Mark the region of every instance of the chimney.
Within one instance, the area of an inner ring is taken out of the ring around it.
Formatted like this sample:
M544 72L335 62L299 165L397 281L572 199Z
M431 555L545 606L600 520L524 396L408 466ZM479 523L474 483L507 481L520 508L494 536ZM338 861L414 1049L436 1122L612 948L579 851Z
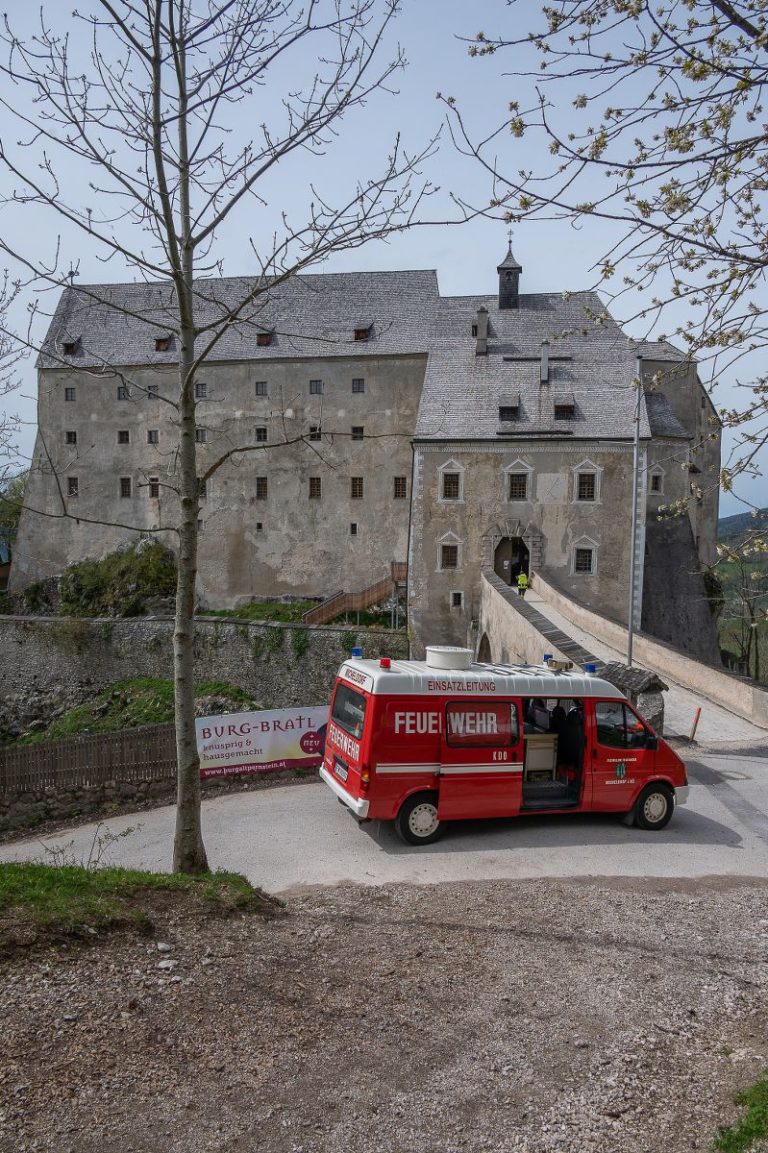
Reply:
M549 383L549 342L545 339L541 344L540 383Z
M496 268L499 275L499 298L498 302L500 310L519 309L519 279L522 269L511 251L511 240L507 254L503 262Z
M473 327L476 338L476 356L487 355L488 347L488 331L489 317L487 309L482 306L477 310L476 318L476 322Z

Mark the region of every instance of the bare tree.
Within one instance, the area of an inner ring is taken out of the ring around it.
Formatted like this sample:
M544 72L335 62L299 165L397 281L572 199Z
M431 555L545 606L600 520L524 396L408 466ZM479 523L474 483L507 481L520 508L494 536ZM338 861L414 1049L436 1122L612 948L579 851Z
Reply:
M718 549L720 556L715 571L723 590L724 605L720 625L723 647L731 650L735 647L739 671L759 681L761 677L761 654L764 644L766 625L768 618L768 568L766 564L767 545L764 534L756 529L745 534L741 541L722 543Z
M669 310L674 334L694 358L712 357L716 369L764 347L768 331L768 305L763 294L768 255L768 237L763 216L768 158L763 106L768 82L768 13L764 4L741 0L558 0L539 9L523 0L509 0L511 36L478 34L468 48L473 56L501 54L515 78L515 96L502 123L481 140L474 135L453 98L445 95L455 140L462 151L481 159L493 182L490 210L514 222L531 219L603 222L602 235L609 238L596 254L597 282L620 307L625 319L644 318L649 329ZM756 475L759 451L768 443L768 375L745 383L745 398L722 413L726 426L736 429L736 449L720 481L728 491L737 475ZM513 142L523 137L539 146L536 167L521 169Z
M6 20L3 108L27 130L18 147L2 142L0 160L16 185L13 201L56 213L89 250L146 280L171 282L171 332L178 350L178 389L173 405L177 432L178 576L174 637L174 663L178 774L174 869L193 873L208 868L201 832L199 768L194 727L193 642L199 484L195 445L197 375L232 326L256 323L260 301L286 279L336 253L410 225L428 188L418 175L420 156L405 155L397 138L377 175L357 182L334 204L307 181L307 216L295 223L284 214L278 235L250 239L250 258L255 271L236 302L223 302L201 276L222 275L217 246L220 233L237 214L245 233L250 212L257 215L269 195L280 195L279 175L294 157L303 159L302 170L331 146L347 115L389 86L405 61L400 51L380 62L400 0L94 0L94 15L73 14L79 36L88 36L89 49L53 28L54 5L49 5L34 36L18 37ZM68 253L63 243L52 267L43 268L26 253L7 243L4 248L34 277L50 285L65 284ZM236 117L250 111L256 124L267 104L272 115L243 140ZM69 169L89 172L89 187L83 194L69 183ZM232 453L227 452L204 472L209 478Z
M19 456L18 439L21 423L19 415L6 407L19 387L17 369L24 352L23 344L19 342L10 324L10 315L20 290L20 284L11 281L6 271L0 279L0 400L3 406L0 416L0 487L5 497L11 492L17 497L23 487L18 481L24 472L24 466ZM18 520L18 510L11 512L6 499L5 507L12 520Z

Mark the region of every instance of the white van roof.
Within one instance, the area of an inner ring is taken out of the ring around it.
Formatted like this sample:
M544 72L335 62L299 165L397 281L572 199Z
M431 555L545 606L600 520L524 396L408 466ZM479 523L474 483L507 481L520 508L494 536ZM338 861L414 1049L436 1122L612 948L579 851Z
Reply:
M341 668L338 676L374 695L442 695L453 693L482 696L527 696L547 698L603 697L617 699L626 699L624 694L612 684L594 675L581 672L554 672L546 666L487 664L473 663L464 669L438 669L424 662L384 658L374 659L351 658Z

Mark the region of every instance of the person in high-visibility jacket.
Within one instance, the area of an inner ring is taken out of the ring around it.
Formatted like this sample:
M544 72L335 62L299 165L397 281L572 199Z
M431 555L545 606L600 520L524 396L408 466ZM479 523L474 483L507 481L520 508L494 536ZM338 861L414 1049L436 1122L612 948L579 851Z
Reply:
M524 597L529 585L529 580L527 574L523 571L518 575L517 580L518 596Z

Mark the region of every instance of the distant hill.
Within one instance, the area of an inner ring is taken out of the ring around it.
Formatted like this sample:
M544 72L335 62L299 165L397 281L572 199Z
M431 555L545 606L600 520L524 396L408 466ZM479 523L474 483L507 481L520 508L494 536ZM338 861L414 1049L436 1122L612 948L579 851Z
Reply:
M737 539L754 530L761 529L768 532L768 509L760 509L756 516L749 512L742 513L723 518L718 521L718 541L726 541Z

